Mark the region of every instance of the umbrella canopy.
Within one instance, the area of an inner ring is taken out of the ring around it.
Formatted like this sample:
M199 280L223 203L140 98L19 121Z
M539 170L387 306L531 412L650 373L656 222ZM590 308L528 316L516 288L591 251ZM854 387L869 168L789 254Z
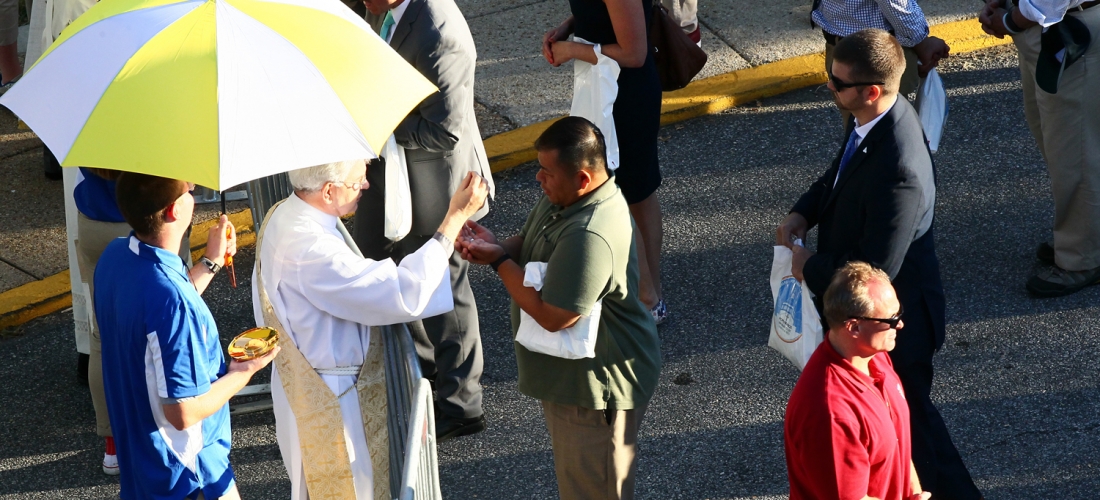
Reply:
M0 101L30 126L65 166L87 166L137 172L185 180L219 190L263 176L328 162L376 156L393 130L414 106L436 89L374 33L366 22L337 0L103 0L72 23L38 61Z

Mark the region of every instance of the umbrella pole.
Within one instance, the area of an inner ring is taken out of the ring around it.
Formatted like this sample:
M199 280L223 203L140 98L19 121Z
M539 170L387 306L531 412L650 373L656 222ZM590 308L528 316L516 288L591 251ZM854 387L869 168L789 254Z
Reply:
M227 253L225 257L225 267L228 268L231 287L237 288L237 283L233 261L233 257ZM222 215L227 215L226 204L226 194L223 190L220 195ZM232 229L227 226L226 233L227 239L232 233Z

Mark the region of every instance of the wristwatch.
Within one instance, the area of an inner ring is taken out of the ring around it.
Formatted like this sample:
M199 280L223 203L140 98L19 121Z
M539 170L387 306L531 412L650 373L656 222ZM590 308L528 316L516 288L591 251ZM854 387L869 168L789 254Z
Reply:
M219 272L223 266L216 263L204 256L200 258L200 262L206 266L211 272L211 273L215 274Z

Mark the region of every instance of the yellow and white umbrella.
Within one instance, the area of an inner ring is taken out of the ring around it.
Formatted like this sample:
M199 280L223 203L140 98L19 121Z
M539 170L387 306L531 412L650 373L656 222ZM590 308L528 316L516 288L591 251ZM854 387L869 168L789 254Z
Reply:
M65 166L89 166L144 173L185 180L219 190L263 176L327 162L376 156L393 130L414 106L436 89L377 36L364 21L337 0L103 0L72 23L38 61L0 101L30 126Z

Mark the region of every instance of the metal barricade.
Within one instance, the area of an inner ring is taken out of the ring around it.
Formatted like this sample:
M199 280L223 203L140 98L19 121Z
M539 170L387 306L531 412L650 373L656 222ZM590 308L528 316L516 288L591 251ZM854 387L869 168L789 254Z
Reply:
M252 215L254 229L257 233L268 210L276 203L288 197L294 191L285 172L275 175L256 179L248 182L249 202Z
M439 482L435 435L434 407L429 383L422 376L412 337L406 324L379 327L377 331L381 332L384 346L388 406L387 423L389 438L391 496L401 500L442 500Z

